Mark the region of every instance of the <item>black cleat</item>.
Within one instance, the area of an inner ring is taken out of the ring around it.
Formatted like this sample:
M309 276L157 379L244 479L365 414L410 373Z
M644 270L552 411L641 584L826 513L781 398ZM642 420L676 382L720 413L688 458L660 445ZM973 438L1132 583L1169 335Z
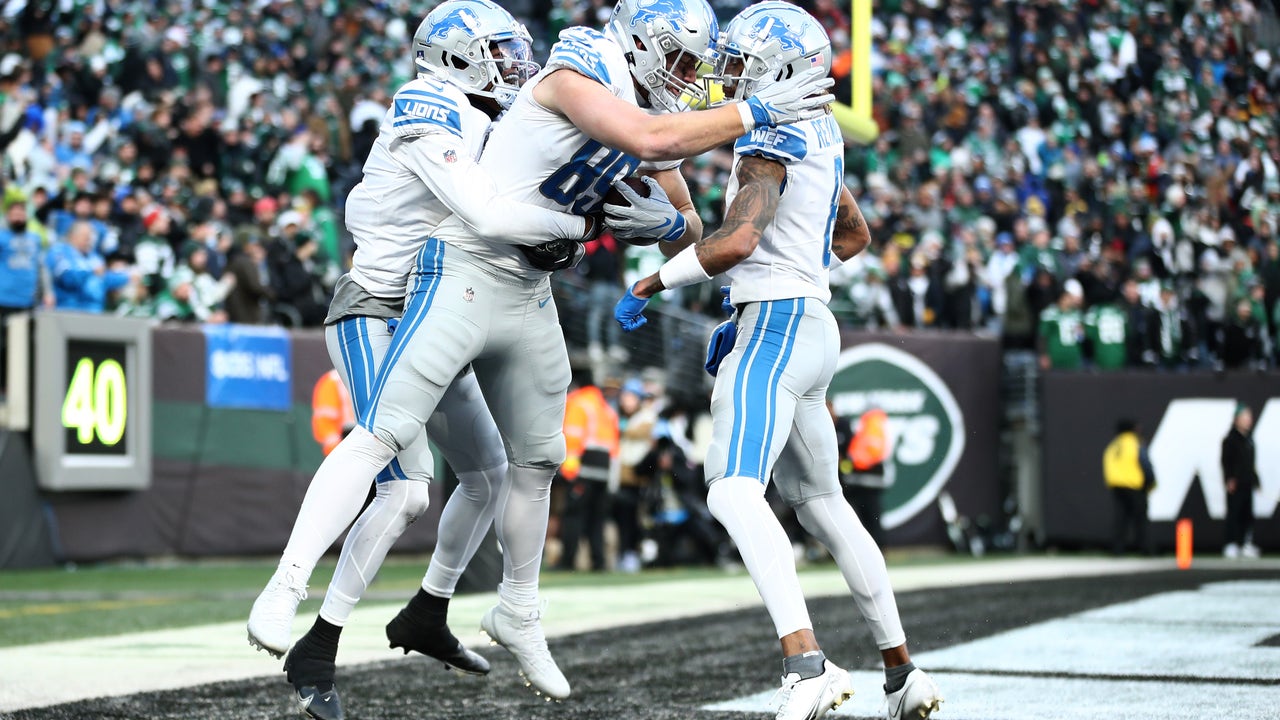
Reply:
M321 692L315 687L307 686L297 690L296 699L299 711L303 716L319 720L343 720L343 713L339 696L336 687L332 687L326 692Z
M446 624L426 622L406 606L386 625L386 635L392 648L402 648L407 655L411 650L441 661L446 668L473 675L487 675L490 671L490 664L484 657L466 648L451 632Z
M343 713L338 692L334 683L336 648L327 651L308 633L294 645L286 657L284 667L288 680L294 687L296 701L301 714L316 720L343 720Z

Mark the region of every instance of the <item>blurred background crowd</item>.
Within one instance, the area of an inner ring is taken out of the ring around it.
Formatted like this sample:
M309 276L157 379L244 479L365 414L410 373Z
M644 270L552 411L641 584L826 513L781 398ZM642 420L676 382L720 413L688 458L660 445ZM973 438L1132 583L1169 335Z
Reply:
M843 325L899 331L939 329L999 334L1010 350L1035 353L1042 368L1259 368L1280 361L1280 111L1280 25L1273 0L1076 0L990 1L882 0L875 5L872 33L873 108L881 133L873 144L847 147L847 181L867 218L873 241L868 251L833 272L833 308ZM391 95L413 72L406 47L427 6L402 0L113 1L95 0L13 0L0 7L0 184L5 223L0 232L0 313L41 306L189 321L319 325L352 249L341 215ZM621 413L622 385L652 363L636 358L607 313L626 283L661 263L657 250L627 247L604 235L577 269L557 278L571 346L591 359ZM504 4L530 26L540 58L564 26L602 26L612 8L603 0L516 0ZM727 148L687 160L683 168L709 232L719 224L732 156ZM837 89L847 103L850 66L848 5L830 0L803 0L833 38ZM717 289L710 285L663 298L672 311L708 320L720 310ZM696 451L676 441L691 434L651 432L637 460L672 444L696 464ZM723 23L745 4L742 0L712 2ZM660 408L661 382L648 382L648 399Z
M1280 89L1279 27L1272 2L1043 0L1027 3L888 0L877 4L872 28L875 117L883 132L873 145L848 147L848 179L872 228L873 248L835 273L835 311L849 326L975 329L1001 333L1012 347L1036 347L1052 366L1262 366L1275 360L1280 282L1276 229L1280 187L1276 94ZM7 233L33 232L42 257L38 303L180 320L317 324L351 249L342 221L344 196L356 182L389 96L412 72L405 48L424 9L412 3L339 1L151 2L6 2L0 32L0 122ZM569 24L602 25L612 8L602 0L516 0L510 8L528 22L542 53ZM660 261L654 252L620 247L605 239L577 273L601 298ZM683 167L709 229L718 225L731 155L723 150L690 159ZM839 91L848 93L849 23L845 8L832 0L805 1L833 37ZM588 340L602 352L622 353L617 334L597 326ZM704 288L675 298L682 306L713 311L715 299ZM741 6L741 0L713 3L725 21ZM1063 292L1072 278L1080 283L1079 294Z

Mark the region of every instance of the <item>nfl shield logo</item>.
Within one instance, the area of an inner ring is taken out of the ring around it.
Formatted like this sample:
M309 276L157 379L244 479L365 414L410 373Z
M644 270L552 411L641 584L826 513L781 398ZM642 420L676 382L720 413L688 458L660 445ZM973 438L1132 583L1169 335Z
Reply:
M457 162L457 156L455 151L451 149L445 152L443 158L445 162L451 164Z
M464 290L463 297L464 301L468 302L472 302L474 298L474 293L473 288L469 287Z

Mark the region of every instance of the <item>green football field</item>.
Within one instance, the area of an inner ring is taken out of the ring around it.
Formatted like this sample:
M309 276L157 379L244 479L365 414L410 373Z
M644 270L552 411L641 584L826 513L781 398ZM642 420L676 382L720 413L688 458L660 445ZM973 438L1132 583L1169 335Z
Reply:
M252 602L272 573L275 560L180 561L99 565L23 571L0 571L0 647L215 623L246 619ZM641 584L670 580L724 576L725 571L713 568L679 568L663 570L651 569L638 574L543 572L544 588ZM422 556L394 556L388 559L366 595L366 602L402 603L416 591L430 557ZM310 598L301 605L300 614L317 611L334 567L334 558L325 558L310 579ZM891 553L891 562L898 566L926 562L963 562L967 559L928 551ZM817 563L801 570L833 567L828 563Z

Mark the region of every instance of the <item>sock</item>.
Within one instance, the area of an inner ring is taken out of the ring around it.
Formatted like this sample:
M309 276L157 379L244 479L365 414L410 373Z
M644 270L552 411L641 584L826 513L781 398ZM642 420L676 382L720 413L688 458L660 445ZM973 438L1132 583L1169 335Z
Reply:
M337 648L342 628L318 617L306 635L296 644L285 665L289 680L297 688L307 685L313 685L321 693L327 692L334 687L333 678ZM299 645L305 645L305 649L299 653L300 657L294 659L294 652L298 652Z
M909 662L904 665L885 668L886 681L884 688L886 694L896 692L904 686L907 676L916 668L912 662Z
M882 553L843 496L834 494L810 500L795 506L796 515L802 526L830 551L846 582L863 617L868 624L878 648L884 650L902 645L906 641L895 598Z
M825 670L826 655L820 650L816 650L783 658L783 676L785 677L791 674L798 674L802 680L809 679L821 675Z
M339 641L342 630L341 626L335 625L321 618L317 617L315 622L307 634L318 643L315 643L323 648L332 647L336 649Z
M345 625L352 611L381 567L390 548L415 519L425 511L429 502L428 486L426 482L390 480L377 484L375 498L360 515L348 534L319 614L321 618L334 625Z
M545 542L550 501L550 490L555 470L547 468L515 465L508 469L508 480L501 488L497 508L495 528L503 549L503 579L498 590L501 601L512 609L524 611L538 608L539 575Z
M710 511L732 538L773 622L779 639L801 629L813 629L796 573L793 550L780 523L763 496L763 484L751 477L728 477L714 481L708 490L707 504Z
M359 514L370 486L379 472L395 457L395 451L361 427L357 427L323 462L310 483L281 559L281 564L299 566L308 577L319 559Z
M500 490L507 474L507 464L503 462L486 470L457 472L459 483L444 505L439 523L437 544L421 586L434 596L446 598L451 597L462 574L485 538L493 521Z
M408 604L406 608L409 613L417 617L434 621L438 620L443 623L447 617L450 599L433 595L425 590L420 588Z

